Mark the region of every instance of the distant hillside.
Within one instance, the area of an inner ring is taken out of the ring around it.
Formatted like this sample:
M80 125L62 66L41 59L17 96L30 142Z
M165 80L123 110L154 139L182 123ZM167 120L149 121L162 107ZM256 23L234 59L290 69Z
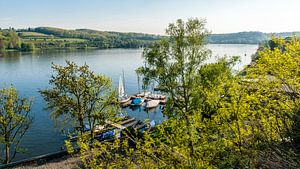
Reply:
M135 48L140 47L147 46L152 43L152 42L160 39L161 37L157 35L153 35L140 33L126 33L114 32L100 31L87 29L83 29L69 30L57 28L49 27L37 27L39 28L30 29L31 33L32 32L40 33L57 37L62 38L74 38L87 40L86 45L90 47L105 48Z
M127 33L107 31L100 31L88 29L80 29L72 30L50 27L38 27L36 28L20 29L16 30L12 29L0 29L0 51L14 50L29 51L39 49L80 49L93 48L97 49L116 48L136 48L145 47L163 38L167 38L167 36L156 35L140 33ZM300 36L300 32L269 33L255 32L238 32L240 33L218 34L213 34L208 37L207 42L214 44L258 44L270 39L272 35L276 36L280 36L284 38L294 36L292 35Z
M237 33L219 34L213 34L208 37L208 43L225 44L258 44L263 42L264 41L270 40L271 36L279 36L283 38L295 36L300 36L300 32L289 32L275 33L271 33L253 32L241 32Z
M0 29L0 51L14 50L23 51L30 51L38 49L80 49L93 48L97 49L118 48L136 48L145 47L150 45L154 42L161 39L163 36L140 33L127 33L115 32L101 31L86 29L69 30L65 29L50 27L38 27L36 28L20 29L16 30L12 28L8 29Z

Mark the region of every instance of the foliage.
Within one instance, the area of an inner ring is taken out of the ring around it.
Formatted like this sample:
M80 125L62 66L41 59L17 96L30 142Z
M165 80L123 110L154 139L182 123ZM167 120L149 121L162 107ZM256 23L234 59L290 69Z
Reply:
M81 157L86 167L91 168L299 168L299 121L300 59L300 41L295 38L288 42L278 38L273 40L279 44L272 49L266 48L259 50L256 62L245 69L243 74L232 75L232 68L237 58L228 59L224 58L215 63L205 64L205 60L209 55L209 51L202 46L207 33L204 27L204 20L192 19L185 23L181 19L168 27L167 32L170 36L170 41L163 40L144 50L145 66L138 69L138 73L143 76L144 86L154 81L167 93L168 100L163 112L170 118L153 129L143 133L133 132L127 132L126 137L120 140L116 138L113 143L107 142L96 142L90 146L85 139L78 141L81 149Z
M61 38L81 39L86 41L80 43L78 42L74 44L68 44L77 48L82 48L82 45L87 45L88 47L101 48L101 49L106 48L136 48L140 47L147 46L161 38L160 36L146 34L136 33L130 33L110 32L98 31L86 29L68 30L61 29L57 28L47 27L37 27L39 28L32 29L30 30L39 33L40 33L51 36L50 35ZM69 46L65 46L63 47L67 47Z
M27 51L35 49L79 49L96 48L100 49L113 48L132 48L147 47L160 40L167 37L163 36L139 33L127 33L104 31L100 31L88 29L83 29L69 30L51 27L36 27L38 28L18 29L20 30L8 29L0 30L0 50L23 50ZM208 43L225 44L259 44L268 41L272 36L277 37L279 36L284 38L287 37L300 36L299 32L268 33L256 32L238 32L240 33L220 34L212 34L208 36L206 40ZM31 48L30 46L35 46L35 48Z
M4 157L1 161L6 164L12 161L15 157L17 153L24 151L20 145L23 137L26 133L30 127L33 119L31 115L31 107L32 101L28 99L19 97L16 89L12 87L0 89L0 140L1 150L3 147Z
M69 30L62 29L49 27L40 27L36 28L21 29L16 31L13 29L6 29L0 30L0 50L13 50L30 51L36 49L59 49L74 48L78 49L95 48L103 49L110 48L136 48L148 46L157 40L161 39L161 36L147 34L137 33L131 33L109 32L91 30L87 29Z
M20 38L19 38L17 33L13 30L0 30L0 50L11 49L16 49L16 50L20 49L21 46L21 42Z
M81 136L84 132L84 125L85 121L89 126L91 139L94 135L94 129L97 124L103 125L107 119L114 117L115 113L114 107L110 105L115 99L115 92L111 88L111 80L103 75L96 74L90 70L88 65L79 66L72 62L66 61L67 65L65 66L53 65L52 67L55 73L49 82L53 88L39 91L47 102L47 108L52 110L51 116L58 121L64 120L64 122L73 122L78 126Z
M35 50L35 46L34 43L30 42L28 43L22 43L21 46L21 50L24 51L34 51Z

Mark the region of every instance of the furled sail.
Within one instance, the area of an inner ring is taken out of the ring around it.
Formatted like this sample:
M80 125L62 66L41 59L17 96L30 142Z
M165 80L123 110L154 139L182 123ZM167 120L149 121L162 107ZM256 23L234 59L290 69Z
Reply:
M118 90L119 98L123 98L121 97L125 96L124 86L122 77L120 75L119 84L119 89Z

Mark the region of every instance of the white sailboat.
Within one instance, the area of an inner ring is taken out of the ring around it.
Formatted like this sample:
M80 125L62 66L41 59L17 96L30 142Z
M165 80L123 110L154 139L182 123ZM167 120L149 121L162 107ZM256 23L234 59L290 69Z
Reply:
M130 101L130 97L128 97L125 93L124 82L123 84L124 80L123 81L122 76L120 76L119 82L118 95L118 99L119 103L123 105L124 104L128 103Z

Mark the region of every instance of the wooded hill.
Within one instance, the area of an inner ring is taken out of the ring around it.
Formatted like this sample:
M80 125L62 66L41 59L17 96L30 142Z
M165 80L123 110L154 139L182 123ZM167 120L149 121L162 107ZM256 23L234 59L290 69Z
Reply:
M208 43L217 44L259 44L265 41L269 41L272 36L284 38L289 37L295 36L299 37L300 36L300 32L289 32L273 33L253 32L238 32L238 33L218 34L211 34L208 38Z
M166 36L138 33L126 33L106 31L100 31L88 29L80 29L72 30L50 27L39 27L35 28L22 29L14 30L13 28L0 30L0 50L12 50L31 51L37 49L79 49L94 48L98 49L117 48L136 48L145 47ZM300 36L300 32L269 33L255 32L238 32L240 33L220 34L211 34L207 39L207 43L218 44L259 44L270 39L272 35L275 36L279 36L283 38L294 36Z
M85 48L89 47L98 48L135 48L147 46L153 42L160 39L161 37L157 35L144 34L140 33L128 33L112 32L100 31L88 29L83 29L69 30L57 28L49 27L39 27L32 29L31 28L24 30L18 30L19 34L22 38L28 39L36 41L40 40L45 41L49 41L53 43L49 45L60 45L60 47L66 47ZM60 41L64 41L56 44L52 42L55 41ZM29 33L36 36L28 36L28 32ZM33 33L38 33L36 34L32 34Z

